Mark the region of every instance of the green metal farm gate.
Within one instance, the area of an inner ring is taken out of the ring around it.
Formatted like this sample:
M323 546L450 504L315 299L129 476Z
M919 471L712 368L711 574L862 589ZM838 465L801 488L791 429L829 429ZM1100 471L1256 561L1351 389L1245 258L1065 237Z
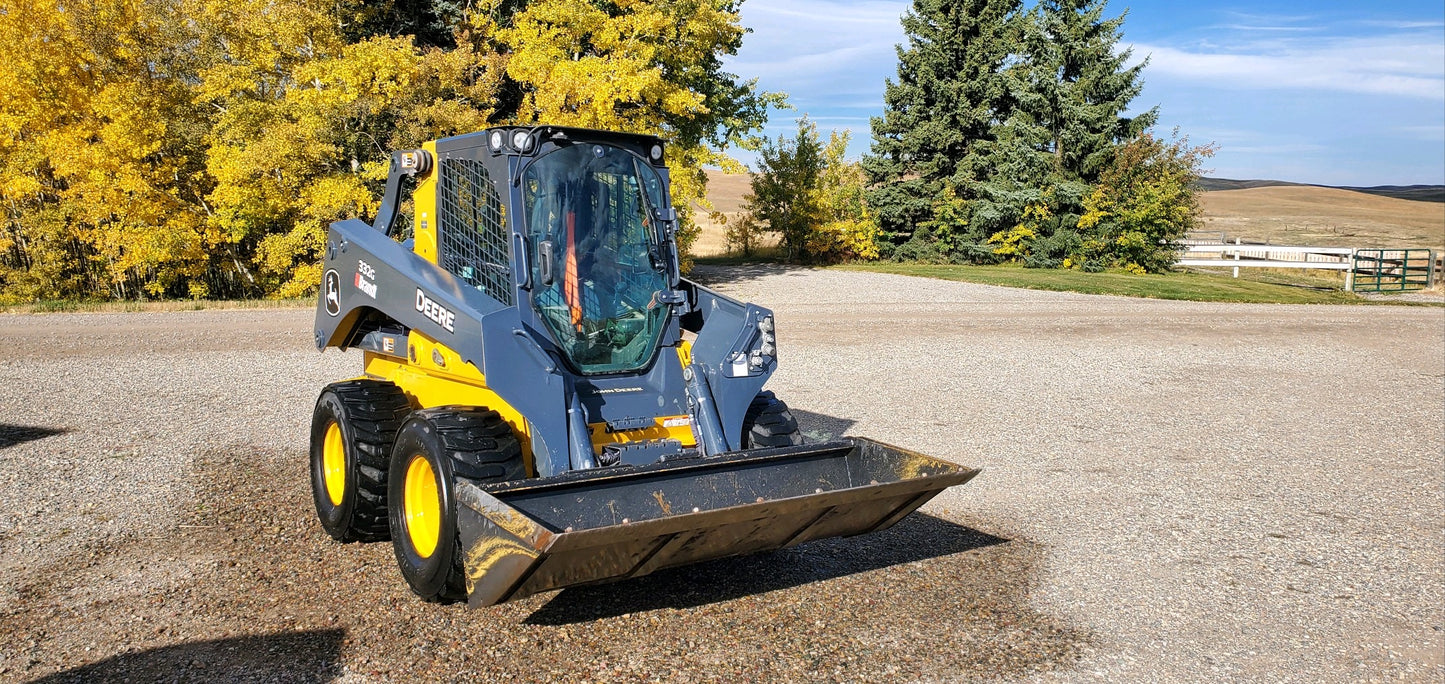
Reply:
M1359 249L1354 252L1352 264L1352 290L1358 292L1398 292L1427 289L1434 284L1435 259L1433 250L1421 249L1387 250L1375 249Z

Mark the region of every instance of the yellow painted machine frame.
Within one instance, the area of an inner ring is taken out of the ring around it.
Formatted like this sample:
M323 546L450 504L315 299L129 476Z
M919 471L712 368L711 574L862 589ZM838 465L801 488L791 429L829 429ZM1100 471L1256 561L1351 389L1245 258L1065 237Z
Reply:
M372 352L364 353L366 377L393 382L406 394L416 409L450 406L476 406L496 410L512 428L526 455L528 476L536 476L535 466L531 457L530 428L525 417L486 386L485 376L473 365L462 360L456 352L415 330L408 332L407 360ZM594 450L608 444L673 438L686 447L697 446L688 415L656 417L654 426L637 430L610 431L605 423L588 424ZM676 351L684 366L690 353L690 343L684 341Z

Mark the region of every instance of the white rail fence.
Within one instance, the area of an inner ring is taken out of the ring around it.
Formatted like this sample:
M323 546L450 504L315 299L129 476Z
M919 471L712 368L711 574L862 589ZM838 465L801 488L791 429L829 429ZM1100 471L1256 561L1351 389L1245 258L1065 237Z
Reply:
M1237 238L1233 244L1222 242L1184 241L1178 265L1189 266L1233 268L1233 277L1238 277L1240 267L1317 269L1344 271L1346 275L1346 291L1353 287L1353 257L1356 248L1244 244Z
M1313 269L1341 271L1345 273L1345 291L1353 291L1357 272L1366 280L1367 289L1381 290L1381 279L1402 279L1400 289L1422 284L1426 287L1445 279L1445 259L1436 252L1423 249L1391 250L1333 247L1247 244L1236 238L1232 244L1224 240L1194 238L1183 240L1177 264L1183 266L1230 268L1237 279L1240 267Z

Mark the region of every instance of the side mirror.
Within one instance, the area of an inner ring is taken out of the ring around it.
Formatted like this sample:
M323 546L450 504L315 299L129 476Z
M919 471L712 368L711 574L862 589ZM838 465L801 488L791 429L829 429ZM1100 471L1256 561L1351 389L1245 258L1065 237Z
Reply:
M554 243L550 240L544 240L539 243L538 248L538 256L540 271L540 277L541 283L544 287L552 285L554 281L554 274L553 270L554 258Z

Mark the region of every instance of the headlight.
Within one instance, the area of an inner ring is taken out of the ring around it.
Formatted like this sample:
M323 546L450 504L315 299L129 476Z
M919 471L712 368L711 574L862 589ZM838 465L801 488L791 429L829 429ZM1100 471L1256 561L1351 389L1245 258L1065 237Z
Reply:
M528 131L520 130L513 134L512 142L513 148L522 153L530 152L533 142L533 138Z

